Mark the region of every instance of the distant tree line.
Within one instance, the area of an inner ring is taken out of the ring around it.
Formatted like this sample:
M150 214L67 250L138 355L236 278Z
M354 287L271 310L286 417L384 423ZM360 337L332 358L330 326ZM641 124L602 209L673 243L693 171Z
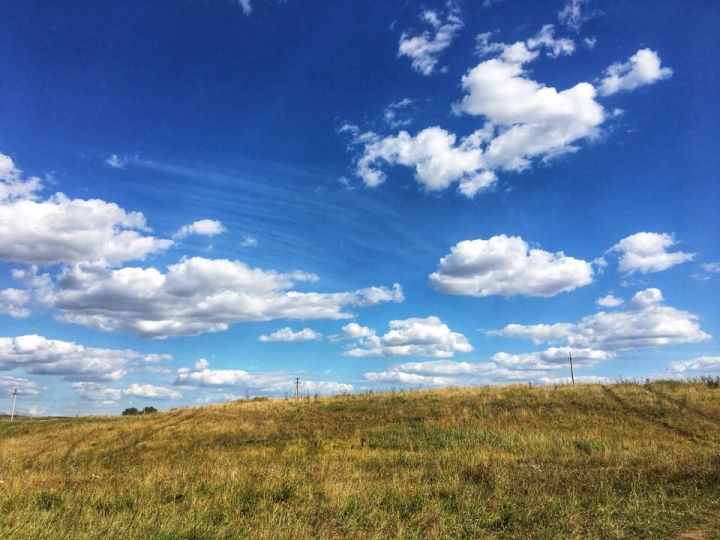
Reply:
M126 408L126 409L122 411L121 416L129 416L147 414L157 413L158 412L156 408L151 406L147 406L140 410L135 407Z

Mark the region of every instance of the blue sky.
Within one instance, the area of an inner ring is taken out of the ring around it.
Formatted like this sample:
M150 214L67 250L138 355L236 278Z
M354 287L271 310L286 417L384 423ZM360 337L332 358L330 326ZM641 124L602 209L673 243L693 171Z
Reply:
M18 387L20 411L36 414L114 413L130 405L164 408L249 395L286 395L298 375L306 392L330 393L384 388L566 381L568 351L574 354L577 378L587 381L719 374L720 232L717 142L720 138L718 5L714 2L486 1L344 3L208 0L98 2L12 0L4 2L0 52L0 387L0 412L11 409L10 391Z

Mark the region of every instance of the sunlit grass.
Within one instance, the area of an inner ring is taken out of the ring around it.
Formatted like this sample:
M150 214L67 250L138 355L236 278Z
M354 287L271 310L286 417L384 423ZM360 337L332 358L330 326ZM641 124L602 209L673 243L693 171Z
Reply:
M666 382L640 385L477 388L344 396L296 401L239 402L178 410L149 416L0 422L0 538L341 538L345 537L468 538L672 538L683 532L712 539L713 516L720 513L720 391L702 383Z

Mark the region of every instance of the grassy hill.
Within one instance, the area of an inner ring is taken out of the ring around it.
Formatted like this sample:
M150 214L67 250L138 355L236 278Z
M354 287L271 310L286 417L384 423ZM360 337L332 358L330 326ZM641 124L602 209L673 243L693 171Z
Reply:
M720 479L720 391L701 383L664 382L641 386L636 384L458 389L346 396L295 401L235 402L136 417L93 417L44 421L0 421L0 538L347 538L496 538L720 538Z

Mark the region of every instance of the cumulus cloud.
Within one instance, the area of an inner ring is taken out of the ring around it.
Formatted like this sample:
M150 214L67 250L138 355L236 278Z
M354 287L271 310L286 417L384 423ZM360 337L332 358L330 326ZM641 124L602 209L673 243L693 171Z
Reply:
M295 375L287 372L252 372L236 369L211 369L209 362L205 359L199 359L195 364L194 368L179 368L175 384L183 386L211 388L227 388L231 387L249 391L260 392L279 395L285 392L295 392ZM303 380L301 384L304 391L311 393L329 394L334 393L350 392L354 389L352 385L330 381L323 381Z
M173 236L175 238L183 238L192 235L211 237L227 232L227 231L220 221L208 219L203 219L181 227Z
M292 290L298 282L318 282L317 275L300 272L285 273L251 267L240 261L193 257L169 266L165 273L155 268L126 267L114 270L101 265L76 265L64 268L48 291L40 289L35 295L38 302L58 310L58 319L106 331L130 331L145 337L158 338L181 335L194 335L225 330L233 323L279 319L309 320L350 318L354 315L347 308L369 306L384 302L403 302L402 288L396 283L392 288L374 287L339 293L303 292Z
M0 376L0 395L7 396L7 394L17 389L18 395L36 395L40 393L40 388L38 384L26 378L20 377L4 376Z
M105 386L95 382L79 382L71 384L78 396L82 399L95 402L105 406L115 406L124 397L139 398L157 400L179 399L183 394L177 389L145 383L134 383L125 388L114 388Z
M121 391L124 396L152 399L178 399L183 395L178 390L161 386L150 384L142 384L134 383Z
M620 253L619 264L620 271L629 274L637 272L644 274L662 271L678 264L690 261L695 257L696 253L687 253L679 251L671 252L667 250L678 243L672 234L647 232L640 232L624 238L609 250Z
M103 405L108 406L116 405L118 401L122 398L122 391L118 389L106 387L100 384L91 382L79 382L77 383L73 383L72 386L78 396L82 399L89 401L97 402Z
M30 314L30 310L25 306L30 300L30 294L26 291L19 289L9 288L0 291L0 313L8 315L14 318L27 318Z
M0 152L0 204L6 204L10 201L17 199L31 199L36 197L36 192L42 188L42 179L35 177L31 177L27 178L23 175L22 170L17 167L11 157Z
M484 125L463 139L439 126L428 127L413 135L405 131L383 137L371 132L353 134L355 143L363 145L363 152L357 162L357 174L368 187L375 187L386 179L383 165L403 165L414 169L416 181L429 191L443 190L456 183L463 196L472 197L494 185L497 170L523 170L530 166L534 158L548 159L577 149L577 142L595 137L605 118L604 108L595 100L595 88L589 83L583 82L561 91L530 79L523 65L535 59L543 49L552 57L571 53L576 49L571 39L555 39L553 25L546 25L533 38L510 45L489 42L490 34L481 34L478 39L478 51L484 55L497 55L477 65L462 78L462 85L465 95L454 107L457 113L484 117Z
M701 267L704 271L714 273L720 273L720 262L712 262L708 263L705 263L701 265Z
M537 344L544 343L556 343L562 341L570 336L575 326L571 323L538 324L528 325L523 325L515 323L507 324L502 330L491 330L487 332L488 335L518 339L527 339Z
M416 180L429 192L444 190L454 183L459 183L459 191L469 197L489 188L496 182L496 176L490 171L485 170L482 150L478 146L478 142L485 137L481 132L477 132L456 144L457 136L439 127L429 127L412 136L406 131L401 131L395 136L377 138L365 145L363 154L357 164L357 172L367 187L376 187L385 181L386 175L378 166L383 162L393 165L402 165L414 168Z
M309 328L304 328L296 332L289 327L284 327L268 335L262 335L259 337L259 341L264 342L295 342L314 341L322 339L323 335Z
M551 348L545 351L516 355L505 353L497 353L488 362L460 362L448 360L438 360L397 364L384 371L364 373L364 379L373 382L431 386L465 386L515 382L531 382L546 384L569 382L569 373L565 377L562 372L568 370L568 348ZM587 349L573 349L573 363L578 366L587 366L611 357L609 353ZM594 377L580 376L575 378L580 382L600 382L605 379Z
M491 56L468 71L461 80L464 96L452 106L455 113L481 117L482 122L475 131L463 137L439 126L430 126L413 134L403 130L396 134L382 135L371 131L363 132L356 126L345 125L340 131L351 135L353 144L363 148L356 160L356 174L367 187L376 187L386 180L385 168L399 165L412 168L417 182L428 192L441 191L455 184L460 193L471 198L494 186L499 171L523 171L538 161L546 162L561 155L578 151L580 143L596 139L606 119L615 116L615 112L608 113L598 101L598 89L589 82L580 82L562 90L532 79L526 65L539 57L542 51L551 58L572 54L576 49L574 41L568 38L556 38L554 25L544 25L537 34L525 40L509 44L491 41L492 33L480 34L477 38L477 52L482 56ZM626 64L612 64L600 85L600 95L609 95L620 89L632 90L638 86L669 76L670 68L660 68L656 52L645 50L639 52ZM652 70L651 56L658 61L656 72Z
M567 256L563 252L551 253L538 248L530 248L522 238L499 235L486 240L481 239L461 241L451 248L451 253L441 259L437 270L430 275L430 283L438 291L451 294L478 296L502 295L506 296L519 295L548 297L592 283L593 275L592 265L586 261Z
M671 68L661 66L661 60L656 51L647 48L639 50L625 62L615 63L608 67L600 83L599 91L602 96L609 96L621 91L630 91L642 86L648 85L661 80L669 78L673 72Z
M720 356L702 356L688 360L670 363L668 366L668 370L674 374L685 375L697 375L711 373L720 372Z
M143 354L130 350L109 349L88 347L72 342L50 339L37 335L25 335L14 337L0 337L0 370L23 369L26 373L61 376L66 380L117 380L124 376L132 362L142 361Z
M457 352L469 352L474 349L465 336L452 330L436 316L431 316L426 318L412 318L401 320L392 320L389 324L389 331L382 336L378 336L374 329L351 323L343 327L343 337L355 340L354 346L345 352L344 355L357 357L368 356L416 356L445 358L452 357Z
M512 354L504 352L495 353L492 358L493 362L503 368L514 370L536 370L541 371L558 369L567 367L571 353L574 366L579 367L590 366L613 357L615 353L588 348L572 348L568 346L562 347L551 347L546 350L528 353Z
M144 215L139 212L127 212L116 204L96 199L71 199L59 192L45 199L40 199L39 192L42 188L42 182L36 178L23 178L22 173L7 155L0 154L0 259L8 261L33 264L73 263L87 261L101 261L112 265L134 259L144 259L147 255L169 248L172 244L171 240L156 238L149 234Z
M456 106L456 110L471 115L482 116L494 126L493 137L488 139L483 152L486 165L489 169L525 170L537 156L546 159L577 150L576 142L597 136L599 126L605 121L604 109L595 99L596 95L595 88L586 81L561 91L528 78L522 63L500 58L494 58L481 63L467 73L461 81L466 94Z
M606 296L599 298L595 302L597 306L611 308L617 307L623 304L624 300L615 296L611 294L607 294Z
M662 292L654 287L640 291L619 311L601 311L583 318L577 323L560 323L552 325L529 325L511 324L500 330L491 331L488 335L530 339L537 343L563 341L574 348L588 348L607 352L699 342L707 340L711 337L701 329L696 315L664 304Z
M424 10L420 18L432 28L416 35L410 32L403 32L399 42L398 57L408 57L414 70L426 76L431 75L435 70L441 53L450 46L463 26L459 10L453 3L448 5L449 12L444 19L434 10Z

